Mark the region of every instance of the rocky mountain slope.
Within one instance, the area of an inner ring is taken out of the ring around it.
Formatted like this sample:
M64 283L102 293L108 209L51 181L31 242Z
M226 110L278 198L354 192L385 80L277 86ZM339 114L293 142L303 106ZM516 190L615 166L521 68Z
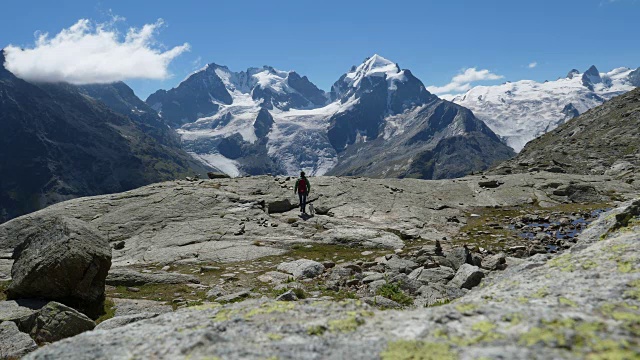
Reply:
M197 163L181 149L175 132L168 128L143 102L135 103L133 92L125 84L119 84L81 88L65 84L32 84L17 78L3 67L4 58L0 51L0 172L0 222L30 212L59 201L81 196L118 192L131 189L157 181L168 180L184 174L191 174L195 170L204 171L202 164ZM132 110L131 106L137 106L138 110ZM100 101L105 100L107 106Z
M44 321L55 313L60 328L79 335L40 348L26 358L118 358L143 357L166 358L265 358L409 358L417 356L436 358L508 357L514 359L543 358L632 358L638 350L638 272L637 239L640 202L625 205L605 214L577 238L554 236L554 242L567 251L557 256L552 249L527 259L527 248L542 239L521 237L518 222L531 222L530 228L582 222L576 215L605 207L614 199L636 198L640 193L638 185L596 175L584 176L543 172L435 181L325 177L313 178L315 217L300 216L290 193L293 179L265 176L236 179L166 182L123 193L70 200L0 225L0 246L5 253L20 244L12 274L38 257L24 257L34 240L48 237L36 231L37 224L62 218L70 230L50 241L112 243L112 264L106 279L108 299L114 304L115 316L94 328L83 315L53 301L30 309L25 301L0 301L0 323L18 323L18 329L7 329L17 338L37 318L31 334L39 339L59 340ZM578 190L570 196L556 194L555 189L572 186ZM167 312L157 300L173 303L179 310ZM9 289L27 286L22 278L15 277ZM2 257L0 272L4 272L13 260ZM403 306L414 307L403 311L383 310ZM515 230L503 223L517 221Z
M147 99L146 103L158 111L164 119L176 126L188 151L203 162L219 169L230 175L275 173L280 174L295 174L301 169L313 175L322 175L331 171L336 174L363 174L380 177L407 176L429 178L455 177L486 168L493 163L509 158L513 154L484 124L463 108L440 100L425 89L424 85L407 70L375 54L346 73L334 84L330 93L326 95L308 80L294 72L284 72L268 67L232 73L228 68L213 64L194 74L174 89L158 91ZM371 170L366 152L377 151L378 166ZM449 164L450 154L454 149L461 152L454 165Z
M78 359L86 357L115 359L137 357L202 359L213 356L225 358L262 359L266 356L282 359L321 358L351 359L440 359L504 358L515 359L547 358L562 359L635 359L640 349L638 328L640 300L638 296L640 278L635 270L639 265L638 225L627 227L625 232L613 231L615 220L610 215L592 227L571 251L557 258L538 256L485 281L483 287L458 301L433 308L408 311L375 311L369 306L352 300L339 303L313 299L299 302L249 301L223 306L203 305L163 315L112 330L87 332L69 340L53 344L28 355L27 359L65 358ZM625 211L619 208L614 214Z
M505 139L508 145L519 151L530 141L594 107L600 105L614 97L640 86L640 69L618 68L606 73L601 73L593 66L583 73L574 69L566 77L542 83L526 80L494 86L478 86L461 95L454 96L450 100L471 110L497 134Z
M585 113L527 144L517 157L500 165L492 171L499 173L507 173L524 172L545 169L549 171L583 174L604 174L633 181L637 177L640 161L640 89L635 89Z

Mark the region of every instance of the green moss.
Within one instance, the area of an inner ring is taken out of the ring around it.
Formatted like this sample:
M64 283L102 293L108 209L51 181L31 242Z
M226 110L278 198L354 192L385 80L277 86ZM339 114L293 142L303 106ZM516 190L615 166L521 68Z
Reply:
M413 304L413 299L402 291L399 284L393 283L387 283L377 288L376 294L384 297L405 306Z
M629 298L634 299L640 301L640 279L637 279L626 285L632 289L626 290L623 294L624 298Z
M566 272L573 272L576 268L575 264L572 261L572 257L570 253L566 253L559 256L549 261L548 265L553 268L557 268L561 271Z
M96 324L98 324L109 319L113 318L115 315L115 303L110 299L106 299L104 303L104 313L96 320Z
M385 350L380 354L381 360L455 360L459 358L451 349L449 345L441 343L436 343L420 341L412 341L402 340L400 341L390 342Z
M577 303L569 299L564 297L560 297L559 299L559 303L562 305L564 305L572 307L577 307Z
M608 333L606 324L601 322L590 322L578 321L570 319L558 319L551 321L543 321L542 326L532 328L520 337L519 344L527 346L533 346L537 344L542 343L548 346L566 348L571 350L576 354L587 354L587 358L592 359L617 359L621 356L624 356L619 359L631 359L634 357L623 357L631 353L628 342L624 340L615 340L607 338ZM612 314L616 314L615 310Z
M523 318L523 315L519 313L511 313L513 314L506 315L502 317L502 321L509 322L509 327L513 327L518 325L522 322Z
M203 290L191 288L183 284L147 284L136 287L140 290L136 292L128 291L125 286L119 286L114 290L107 292L107 297L135 299L145 299L170 303L176 296L175 294L180 294L180 297L184 299L188 302L197 302L201 301L205 298L206 292Z
M591 260L586 260L581 263L581 267L586 270L588 270L593 269L598 267L598 265L595 261Z
M518 297L517 300L519 303L524 304L528 303L529 301L529 299L525 297Z
M617 267L618 271L622 273L626 273L635 272L634 265L631 261L620 260L618 261L617 262Z
M6 300L6 291L8 288L10 284L10 282L0 282L0 301L2 301Z
M322 335L326 332L327 328L326 326L320 325L313 325L315 326L310 326L306 331L308 335L314 336L318 336Z
M249 319L255 316L266 314L269 314L277 312L282 313L289 311L295 308L295 303L291 302L285 302L279 301L277 302L264 304L257 308L253 309L244 315L244 319Z
M267 336L270 340L274 341L278 341L283 339L284 337L283 335L274 333L268 333Z
M539 298L537 299L543 298L549 295L548 288L546 286L539 289L533 294L530 296L533 298Z
M218 322L222 322L231 320L232 317L238 315L239 311L231 309L220 309L216 314L213 319L214 321Z
M449 299L437 299L433 304L429 305L425 305L425 307L436 307L448 304L452 301Z
M456 310L457 310L462 313L471 313L478 309L477 305L470 303L460 303L462 304L458 304L455 306Z
M373 313L364 311L348 311L346 317L338 319L331 320L327 322L328 328L331 332L352 332L356 330L359 326L365 323L364 317L368 317L373 315Z

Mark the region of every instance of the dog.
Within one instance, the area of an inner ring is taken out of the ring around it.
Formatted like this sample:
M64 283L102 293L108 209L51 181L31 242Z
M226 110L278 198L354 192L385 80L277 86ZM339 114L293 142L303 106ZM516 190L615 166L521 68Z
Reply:
M309 206L309 214L310 216L314 216L315 215L315 211L314 207L312 203L308 204Z

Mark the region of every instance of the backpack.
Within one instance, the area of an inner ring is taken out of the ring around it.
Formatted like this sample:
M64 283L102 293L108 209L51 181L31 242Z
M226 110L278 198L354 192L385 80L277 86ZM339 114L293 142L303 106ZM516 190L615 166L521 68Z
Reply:
M298 183L298 192L301 193L306 193L307 191L307 187L306 178L301 178Z

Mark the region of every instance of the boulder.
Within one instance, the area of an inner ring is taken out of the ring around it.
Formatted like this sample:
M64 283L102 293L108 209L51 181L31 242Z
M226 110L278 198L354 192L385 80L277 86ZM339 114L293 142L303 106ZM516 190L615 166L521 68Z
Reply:
M384 278L384 274L380 273L374 273L372 274L367 276L362 279L362 283L367 284L376 281L385 279Z
M59 216L37 218L20 234L26 238L14 251L15 262L11 270L13 280L7 291L8 299L39 298L61 302L77 309L96 319L103 312L105 280L111 264L111 249L106 239L95 229L81 220Z
M290 279L292 279L291 275L284 273L275 271L271 271L257 277L258 280L262 282L276 284L284 283Z
M447 302L450 300L448 296L444 285L440 284L431 284L422 286L418 291L419 295L414 302L415 305L420 306L432 306L441 303Z
M148 312L146 313L141 313L129 315L122 316L118 316L104 321L99 324L95 327L95 330L108 330L127 325L139 321L156 317L160 315L159 313Z
M394 301L389 299L382 296L376 295L378 296L371 297L367 297L362 299L365 303L374 306L387 309L398 309L402 308L402 305Z
M55 302L50 302L45 306L39 310L37 314L30 332L31 337L38 343L49 343L77 335L86 331L94 330L96 323L85 315L68 306Z
M296 279L303 278L313 278L323 273L325 267L320 263L312 260L304 259L300 259L290 262L280 263L282 264L278 265L277 270L283 272L293 275Z
M230 178L230 176L226 174L222 173L214 172L208 172L207 175L209 179L215 179Z
M446 258L450 263L453 267L454 270L458 270L462 264L466 263L471 264L472 260L471 253L466 248L462 247L456 247L446 254Z
M503 270L506 266L506 255L503 253L498 253L500 254L491 255L484 258L481 263L481 267L488 270Z
M225 295L227 295L227 292L219 286L215 286L206 292L206 299L209 300L214 300Z
M119 269L114 269L109 272L106 279L106 284L113 286L138 286L148 284L184 284L191 283L196 284L200 283L199 279L195 276L176 273L142 273L130 269L118 268Z
M411 273L411 271L419 267L419 265L411 260L403 259L395 255L386 261L385 267L392 272L399 273Z
M450 286L458 287L459 288L470 289L480 284L480 283L484 276L484 272L479 268L475 266L467 264L463 264L458 270L455 276L449 283Z
M243 290L238 292L227 295L221 296L215 299L216 303L217 302L223 303L236 302L240 300L249 296L250 294L249 290Z
M17 359L37 349L38 347L34 340L27 334L20 331L15 323L8 321L0 323L0 359Z
M410 279L412 279L426 285L429 284L446 284L450 280L454 278L455 274L454 270L448 267L441 266L439 267L426 269L422 267L415 270L407 277Z
M12 300L8 301L0 301L0 323L5 322L14 322L22 332L28 332L39 309L45 306L48 302L39 300L31 300L21 299L16 301Z
M298 299L297 295L295 294L293 290L289 290L287 291L276 298L277 301L297 301Z
M280 213L282 213L290 211L294 209L299 205L295 204L292 204L289 199L286 199L282 200L275 200L267 203L267 210L269 214Z
M477 184L481 187L486 188L496 188L502 185L503 183L503 182L496 180L489 180L485 181L481 181Z

